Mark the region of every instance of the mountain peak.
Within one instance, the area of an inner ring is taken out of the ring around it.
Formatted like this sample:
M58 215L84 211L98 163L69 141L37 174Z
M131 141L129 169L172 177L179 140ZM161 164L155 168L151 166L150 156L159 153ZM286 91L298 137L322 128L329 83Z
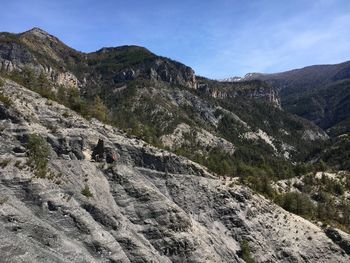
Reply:
M40 38L53 38L53 36L49 34L49 33L42 29L38 27L33 27L33 28L23 33L24 34L30 34L36 36Z

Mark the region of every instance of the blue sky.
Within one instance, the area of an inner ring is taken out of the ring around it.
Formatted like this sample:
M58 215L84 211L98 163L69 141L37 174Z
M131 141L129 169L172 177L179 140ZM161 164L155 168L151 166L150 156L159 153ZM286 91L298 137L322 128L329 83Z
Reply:
M179 61L194 68L197 74L213 78L223 78L228 76L243 75L249 72L277 72L309 65L335 63L350 60L350 0L176 0L130 0L116 1L68 0L53 1L45 0L0 0L1 13L0 20L0 31L21 32L37 26L58 37L68 45L78 50L88 52L107 46L116 46L130 44L145 46L153 52Z

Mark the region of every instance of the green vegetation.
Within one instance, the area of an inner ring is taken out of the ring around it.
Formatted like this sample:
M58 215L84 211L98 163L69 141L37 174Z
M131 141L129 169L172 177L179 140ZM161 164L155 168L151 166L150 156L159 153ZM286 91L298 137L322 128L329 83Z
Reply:
M247 263L253 263L255 262L251 255L249 245L247 241L248 240L242 240L240 243L241 250L240 255L241 258Z
M242 183L248 186L252 189L259 193L263 194L265 197L273 199L275 195L275 192L271 185L272 180L266 175L264 175L264 174L260 177L255 174L251 176L241 177L241 183ZM249 169L254 169L253 167L249 167Z
M6 107L8 108L9 107L13 104L12 100L7 96L0 92L0 102L2 102L5 106Z
M81 194L87 197L88 198L93 197L93 195L88 185L86 184L84 188L82 189Z
M160 147L159 137L164 134L171 133L177 125L182 122L189 122L186 120L185 114L175 107L172 107L164 98L158 97L153 97L141 88L147 86L152 86L151 82L145 80L141 81L130 81L124 86L115 90L118 90L108 97L106 104L112 109L110 114L111 118L110 123L124 130L130 134L144 140L153 145Z
M0 88L3 87L5 83L4 82L0 77Z
M34 169L34 173L36 177L41 178L45 178L49 172L48 167L48 160L50 152L50 149L47 143L44 138L43 138L39 135L35 134L31 134L29 137L27 145L29 159L28 160L28 164Z

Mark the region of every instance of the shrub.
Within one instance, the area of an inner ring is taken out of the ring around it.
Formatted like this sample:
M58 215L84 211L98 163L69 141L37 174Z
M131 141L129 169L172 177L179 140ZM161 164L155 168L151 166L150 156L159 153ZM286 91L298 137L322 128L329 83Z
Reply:
M50 153L50 149L46 141L40 136L36 134L31 134L29 138L27 145L29 159L28 162L29 165L34 168L34 172L36 177L43 178L45 178L48 172L48 158Z
M89 198L93 196L93 195L88 185L86 184L84 188L82 189L81 194Z
M247 263L253 263L255 262L253 258L251 256L250 249L247 241L246 240L242 240L240 243L241 251L240 257Z

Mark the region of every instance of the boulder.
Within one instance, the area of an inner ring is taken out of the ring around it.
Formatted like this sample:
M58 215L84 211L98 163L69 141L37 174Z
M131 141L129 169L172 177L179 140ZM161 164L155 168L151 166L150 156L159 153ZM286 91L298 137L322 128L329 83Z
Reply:
M102 161L105 157L105 152L104 141L101 139L99 139L97 144L94 148L91 157L92 159L98 162Z

